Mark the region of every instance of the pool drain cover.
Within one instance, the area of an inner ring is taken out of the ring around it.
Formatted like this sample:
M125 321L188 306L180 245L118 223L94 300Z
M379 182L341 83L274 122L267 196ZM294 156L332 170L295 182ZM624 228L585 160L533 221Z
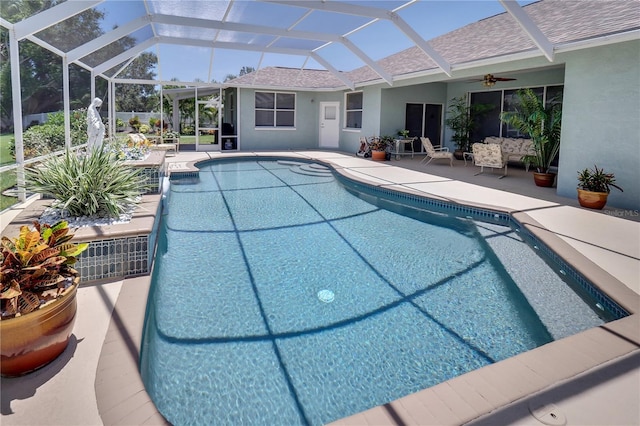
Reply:
M317 296L319 300L325 303L329 303L333 301L334 299L334 293L331 291L326 289L318 292Z
M559 409L557 406L551 403L547 404L535 400L529 403L529 411L538 421L546 425L553 426L563 426L567 424L567 420L564 414Z

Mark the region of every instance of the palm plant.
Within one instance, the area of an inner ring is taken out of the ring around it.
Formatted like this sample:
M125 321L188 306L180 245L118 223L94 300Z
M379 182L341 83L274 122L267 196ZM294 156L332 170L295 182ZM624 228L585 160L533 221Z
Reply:
M528 155L522 158L525 164L534 166L539 173L549 173L551 164L559 152L562 115L561 103L550 102L547 107L532 89L521 89L516 94L519 101L515 111L503 112L500 117L506 123L516 128L522 133L526 134L532 139L535 155Z
M52 206L61 210L73 217L118 217L136 202L147 186L145 177L135 168L126 166L112 151L97 149L86 155L80 155L67 151L64 156L47 158L45 165L26 168L26 176L28 184L32 190L51 196L55 199Z
M469 104L466 95L458 97L454 97L450 102L445 123L453 132L451 139L456 145L457 149L466 152L470 152L471 138L471 134L478 125L478 120L494 107L488 104Z

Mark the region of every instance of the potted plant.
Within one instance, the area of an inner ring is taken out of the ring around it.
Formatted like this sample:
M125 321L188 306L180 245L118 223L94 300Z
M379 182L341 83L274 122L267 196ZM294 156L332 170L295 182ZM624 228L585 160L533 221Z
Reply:
M615 184L615 177L613 173L608 173L594 165L593 169L586 168L578 173L578 201L581 206L596 209L601 209L605 206L611 186L623 192L621 187Z
M504 122L516 128L522 133L531 138L535 155L527 155L522 158L527 167L533 165L535 169L534 174L534 180L537 186L553 186L555 174L550 172L551 165L559 151L562 115L561 103L552 101L546 106L533 90L527 88L516 92L518 103L515 111L503 112L500 117Z
M464 152L470 152L471 138L471 133L477 126L479 118L494 107L490 105L484 104L477 104L469 105L466 95L458 97L454 97L450 102L445 123L453 132L452 139L456 146L454 153L455 158L462 160Z
M3 236L1 242L2 246L1 285L0 293L1 311L0 329L1 333L1 360L0 367L2 376L15 376L24 374L46 365L62 353L68 344L76 314L76 291L80 278L78 272L72 268L76 261L78 255L88 247L88 243L74 244L70 242L74 235L69 233L68 222L60 221L52 226L35 221L33 229L26 226L22 226L18 237L13 239Z
M387 160L390 156L389 149L393 143L393 137L389 136L382 136L380 137L375 137L371 138L371 142L369 143L372 153L372 160L378 161L382 161Z
M406 139L409 137L410 131L406 129L402 129L397 131L398 136L403 137L401 138Z
M162 139L164 143L166 141L178 143L180 136L179 132L172 131L163 131L161 135L162 135Z

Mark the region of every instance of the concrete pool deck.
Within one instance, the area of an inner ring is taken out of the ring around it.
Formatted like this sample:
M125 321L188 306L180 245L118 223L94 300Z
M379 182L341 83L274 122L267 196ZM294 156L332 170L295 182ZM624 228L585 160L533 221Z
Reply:
M383 186L466 204L485 206L511 211L521 222L537 229L557 248L569 252L572 262L586 269L585 273L635 314L488 366L392 402L335 422L342 425L417 424L541 424L531 413L550 423L560 424L564 418L567 424L640 424L640 322L637 314L640 304L640 223L636 212L614 209L598 212L579 208L576 200L555 196L555 189L534 187L531 176L520 170L510 170L505 180L489 173L474 177L477 168L458 162L451 168L445 162L420 166L420 158L378 163L348 154L321 151L233 153L232 154L183 152L167 159L171 171L184 170L195 160L238 155L283 156L320 160L331 165L345 175ZM144 390L137 365L149 277L84 285L78 290L78 316L70 345L59 359L39 371L20 378L2 379L2 425L9 425L116 425L139 425L166 424ZM8 211L2 217L3 230L17 211Z

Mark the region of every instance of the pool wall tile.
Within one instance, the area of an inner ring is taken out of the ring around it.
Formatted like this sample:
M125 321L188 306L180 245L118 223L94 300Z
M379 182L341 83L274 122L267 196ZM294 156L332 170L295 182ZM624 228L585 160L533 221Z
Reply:
M151 151L147 159L138 161L128 161L124 163L137 169L145 179L145 182L147 186L144 194L156 194L161 192L163 178L167 172L167 166L165 162L165 157L166 153L162 151Z
M623 318L630 313L601 291L538 238L509 214L504 212L457 204L452 202L435 199L412 193L398 191L353 180L343 175L338 175L338 179L347 181L358 189L389 199L402 201L414 206L432 208L449 213L498 224L510 226L523 235L529 244L536 247L555 264L557 270L561 270L589 294L597 300L603 308L616 319Z
M392 189L355 180L341 173L336 173L336 178L340 181L347 181L358 189L389 199L401 201L422 208L430 208L493 223L511 226L525 238L529 244L538 248L542 254L553 262L557 270L566 275L591 296L615 319L623 318L630 313L591 283L588 279L569 264L545 243L538 238L519 222L510 213L459 204L452 202L428 197L417 194L407 188L397 187ZM199 176L199 169L190 169L182 171L172 171L171 180L193 179ZM217 160L208 160L198 165L206 164Z

